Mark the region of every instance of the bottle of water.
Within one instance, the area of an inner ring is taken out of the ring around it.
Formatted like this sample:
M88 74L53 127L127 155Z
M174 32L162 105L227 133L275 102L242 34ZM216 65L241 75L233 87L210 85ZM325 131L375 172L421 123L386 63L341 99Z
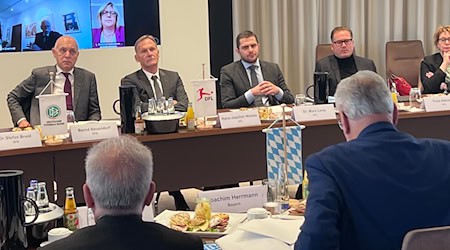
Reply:
M49 206L49 201L47 192L46 187L46 183L44 182L39 182L38 185L38 194L36 198L36 203L39 209L39 212L45 213L50 211Z
M37 197L38 191L38 181L34 179L30 180L30 187L33 188L34 194L35 200L34 198L35 202Z
M33 215L35 214L35 210L30 202L27 201L23 204L25 204L25 213L28 217L28 215ZM26 197L34 201L36 201L36 197L35 195L34 188L33 187L29 187L27 188Z
M289 208L289 198L288 185L287 170L284 165L280 165L282 166L279 166L276 181L277 186L276 195L276 202L280 203L281 207L281 212L287 211Z

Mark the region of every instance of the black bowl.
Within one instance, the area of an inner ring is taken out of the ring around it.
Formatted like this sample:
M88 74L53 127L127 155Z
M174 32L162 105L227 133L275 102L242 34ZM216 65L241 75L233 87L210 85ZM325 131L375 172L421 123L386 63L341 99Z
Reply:
M172 133L177 132L179 127L179 119L183 117L183 114L179 112L176 113L172 114L167 114L151 115L145 114L144 113L143 118L145 122L148 135L149 134L153 134Z

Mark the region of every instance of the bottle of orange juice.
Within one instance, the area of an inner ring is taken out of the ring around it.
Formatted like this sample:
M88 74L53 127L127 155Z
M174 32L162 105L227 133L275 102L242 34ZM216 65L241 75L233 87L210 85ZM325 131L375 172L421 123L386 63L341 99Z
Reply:
M188 103L188 108L186 114L185 119L187 130L195 130L195 119L194 110L191 102Z
M78 213L75 200L73 187L67 187L66 190L66 196L64 208L64 226L72 231L74 231L78 229L79 225L78 217Z
M397 104L398 102L398 91L397 91L395 82L392 81L391 86L391 96L394 103Z

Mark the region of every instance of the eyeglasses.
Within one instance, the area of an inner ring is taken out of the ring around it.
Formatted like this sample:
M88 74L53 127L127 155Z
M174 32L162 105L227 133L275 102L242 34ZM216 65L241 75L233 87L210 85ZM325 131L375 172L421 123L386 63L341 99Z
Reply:
M443 38L439 38L439 42L443 43L448 42L450 42L450 37L444 38L446 37L441 37Z
M68 52L69 52L70 56L74 56L79 52L75 49L70 49L64 48L60 48L58 51L60 55L64 55Z
M336 45L340 46L344 45L342 44L349 45L352 43L352 39L346 39L344 40L340 40L332 42Z
M109 15L113 16L117 16L117 12L113 11L104 11L100 13L103 15L111 14Z

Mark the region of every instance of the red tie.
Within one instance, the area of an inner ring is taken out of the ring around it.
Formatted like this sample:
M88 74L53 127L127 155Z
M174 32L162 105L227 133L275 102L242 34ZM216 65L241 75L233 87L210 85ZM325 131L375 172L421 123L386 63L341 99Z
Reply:
M66 97L66 104L67 110L73 110L72 94L72 90L71 83L69 79L69 77L70 73L67 73L63 72L62 74L64 75L66 79L65 81L64 88L64 92L68 94Z

